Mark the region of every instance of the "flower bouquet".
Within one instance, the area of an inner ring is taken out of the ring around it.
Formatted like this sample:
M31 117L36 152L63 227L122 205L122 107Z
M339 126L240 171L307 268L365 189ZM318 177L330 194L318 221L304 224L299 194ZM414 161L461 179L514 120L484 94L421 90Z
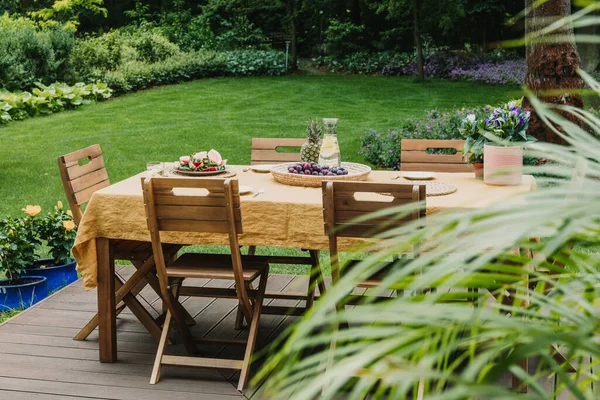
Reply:
M523 147L529 143L536 141L534 137L526 135L530 117L530 111L523 110L519 101L512 101L496 109L485 121L485 125L481 133L488 141L484 146L484 157L485 161L484 174L484 183L492 185L517 185L521 183L523 166Z

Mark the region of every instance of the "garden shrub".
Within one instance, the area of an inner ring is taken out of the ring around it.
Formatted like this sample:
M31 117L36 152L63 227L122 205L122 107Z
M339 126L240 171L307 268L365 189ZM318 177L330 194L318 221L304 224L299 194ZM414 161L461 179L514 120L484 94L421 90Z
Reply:
M157 32L138 30L128 32L113 31L97 37L92 37L79 41L71 56L71 65L78 79L86 80L93 76L92 72L96 70L105 71L114 71L124 63L135 61L146 63L151 63L163 61L179 53L179 47Z
M344 55L359 51L361 47L360 44L363 38L363 33L365 29L365 25L356 25L351 22L343 22L337 19L331 19L328 27L324 33L324 43L327 53L338 57Z
M111 71L105 71L95 70L92 78L104 81L118 94L159 85L177 83L197 79L222 76L242 76L279 75L285 73L285 59L282 53L270 51L247 50L227 52L202 51L187 53L180 53L163 61L152 63L146 63L138 61L132 61L124 63L116 69Z
M378 168L400 170L401 139L427 139L458 140L462 139L459 129L466 115L473 113L478 116L489 114L490 106L470 108L454 109L450 111L429 110L425 111L425 115L421 118L412 117L407 119L400 128L388 130L385 134L372 129L365 131L361 138L361 147L360 154L370 163ZM438 150L434 149L430 152L443 154L450 149Z
M175 55L180 52L179 46L171 42L163 36L155 32L140 32L137 34L133 35L125 41L125 45L129 44L132 47L137 51L137 60L140 61L151 63L162 61Z
M92 37L78 41L71 55L70 64L77 77L81 79L87 79L94 70L114 70L119 66L122 60L123 46L120 32L116 31L112 31L97 37Z
M241 50L237 51L225 52L225 74L232 76L279 75L285 73L285 57L282 52L259 50Z
M403 67L410 62L410 56L405 53L398 53L380 52L376 53L364 52L359 52L340 57L322 56L313 59L317 66L327 69L332 72L344 72L358 74L370 74L383 73L384 68L389 65L398 65Z
M74 33L59 26L38 30L32 22L23 18L12 18L5 13L0 19L0 87L9 90L19 90L32 88L35 82L40 81L48 83L57 80L63 80L68 74L67 61L72 48L75 44Z

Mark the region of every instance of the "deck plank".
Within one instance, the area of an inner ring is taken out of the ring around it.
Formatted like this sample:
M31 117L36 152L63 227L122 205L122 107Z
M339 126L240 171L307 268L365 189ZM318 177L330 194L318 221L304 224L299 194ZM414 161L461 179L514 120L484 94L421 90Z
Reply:
M226 400L242 400L256 396L255 388L246 389L243 395L235 389L239 373L225 370L184 368L165 368L158 385L149 385L149 379L157 345L133 315L126 309L117 319L117 337L119 349L119 362L112 364L98 363L98 331L94 331L85 342L72 339L79 330L96 312L96 290L85 291L79 281L42 302L0 325L0 399L23 400L60 400L97 399L102 400L149 399L201 400L205 399ZM237 299L215 299L191 297L180 299L197 323L191 330L195 335L213 338L243 339L247 338L247 329L238 332L234 328L237 306ZM273 343L297 318L292 316L262 315L256 351ZM270 275L267 291L290 292L305 292L308 276ZM243 346L215 345L200 347L205 356L237 358L243 355ZM144 289L140 294L142 304L156 317L162 309L161 301L152 289ZM283 307L299 306L305 302L297 300L266 299L265 304ZM219 280L194 280L189 283L211 287L232 287L232 283ZM169 347L169 354L185 354L181 344ZM123 277L133 273L133 266L117 267ZM253 364L253 370L259 369L262 359ZM553 382L541 382L549 387Z

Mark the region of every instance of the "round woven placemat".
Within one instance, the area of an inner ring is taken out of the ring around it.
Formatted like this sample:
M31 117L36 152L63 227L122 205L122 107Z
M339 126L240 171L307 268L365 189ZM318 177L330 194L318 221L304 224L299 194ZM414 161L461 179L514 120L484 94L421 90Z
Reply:
M369 166L357 163L343 162L340 165L348 170L348 175L323 176L307 175L293 174L288 172L288 166L297 164L295 163L289 163L276 165L271 169L271 173L275 180L283 184L295 186L316 187L321 187L323 180L365 181L372 169Z
M399 184L412 185L426 185L426 196L441 196L451 194L457 191L457 187L451 184L434 180L413 180L409 181L404 181ZM388 193L380 193L386 195L391 195Z

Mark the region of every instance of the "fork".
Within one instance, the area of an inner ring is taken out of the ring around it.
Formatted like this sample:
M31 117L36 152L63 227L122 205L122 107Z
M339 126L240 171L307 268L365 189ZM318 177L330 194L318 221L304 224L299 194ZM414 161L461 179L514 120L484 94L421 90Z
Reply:
M260 188L257 193L255 193L252 197L254 198L260 195L261 194L263 194L265 190L264 188Z
M395 180L396 180L402 177L400 174L399 176L397 176L390 179Z
M241 171L246 172L247 172L252 168L250 167L246 168L245 168Z

